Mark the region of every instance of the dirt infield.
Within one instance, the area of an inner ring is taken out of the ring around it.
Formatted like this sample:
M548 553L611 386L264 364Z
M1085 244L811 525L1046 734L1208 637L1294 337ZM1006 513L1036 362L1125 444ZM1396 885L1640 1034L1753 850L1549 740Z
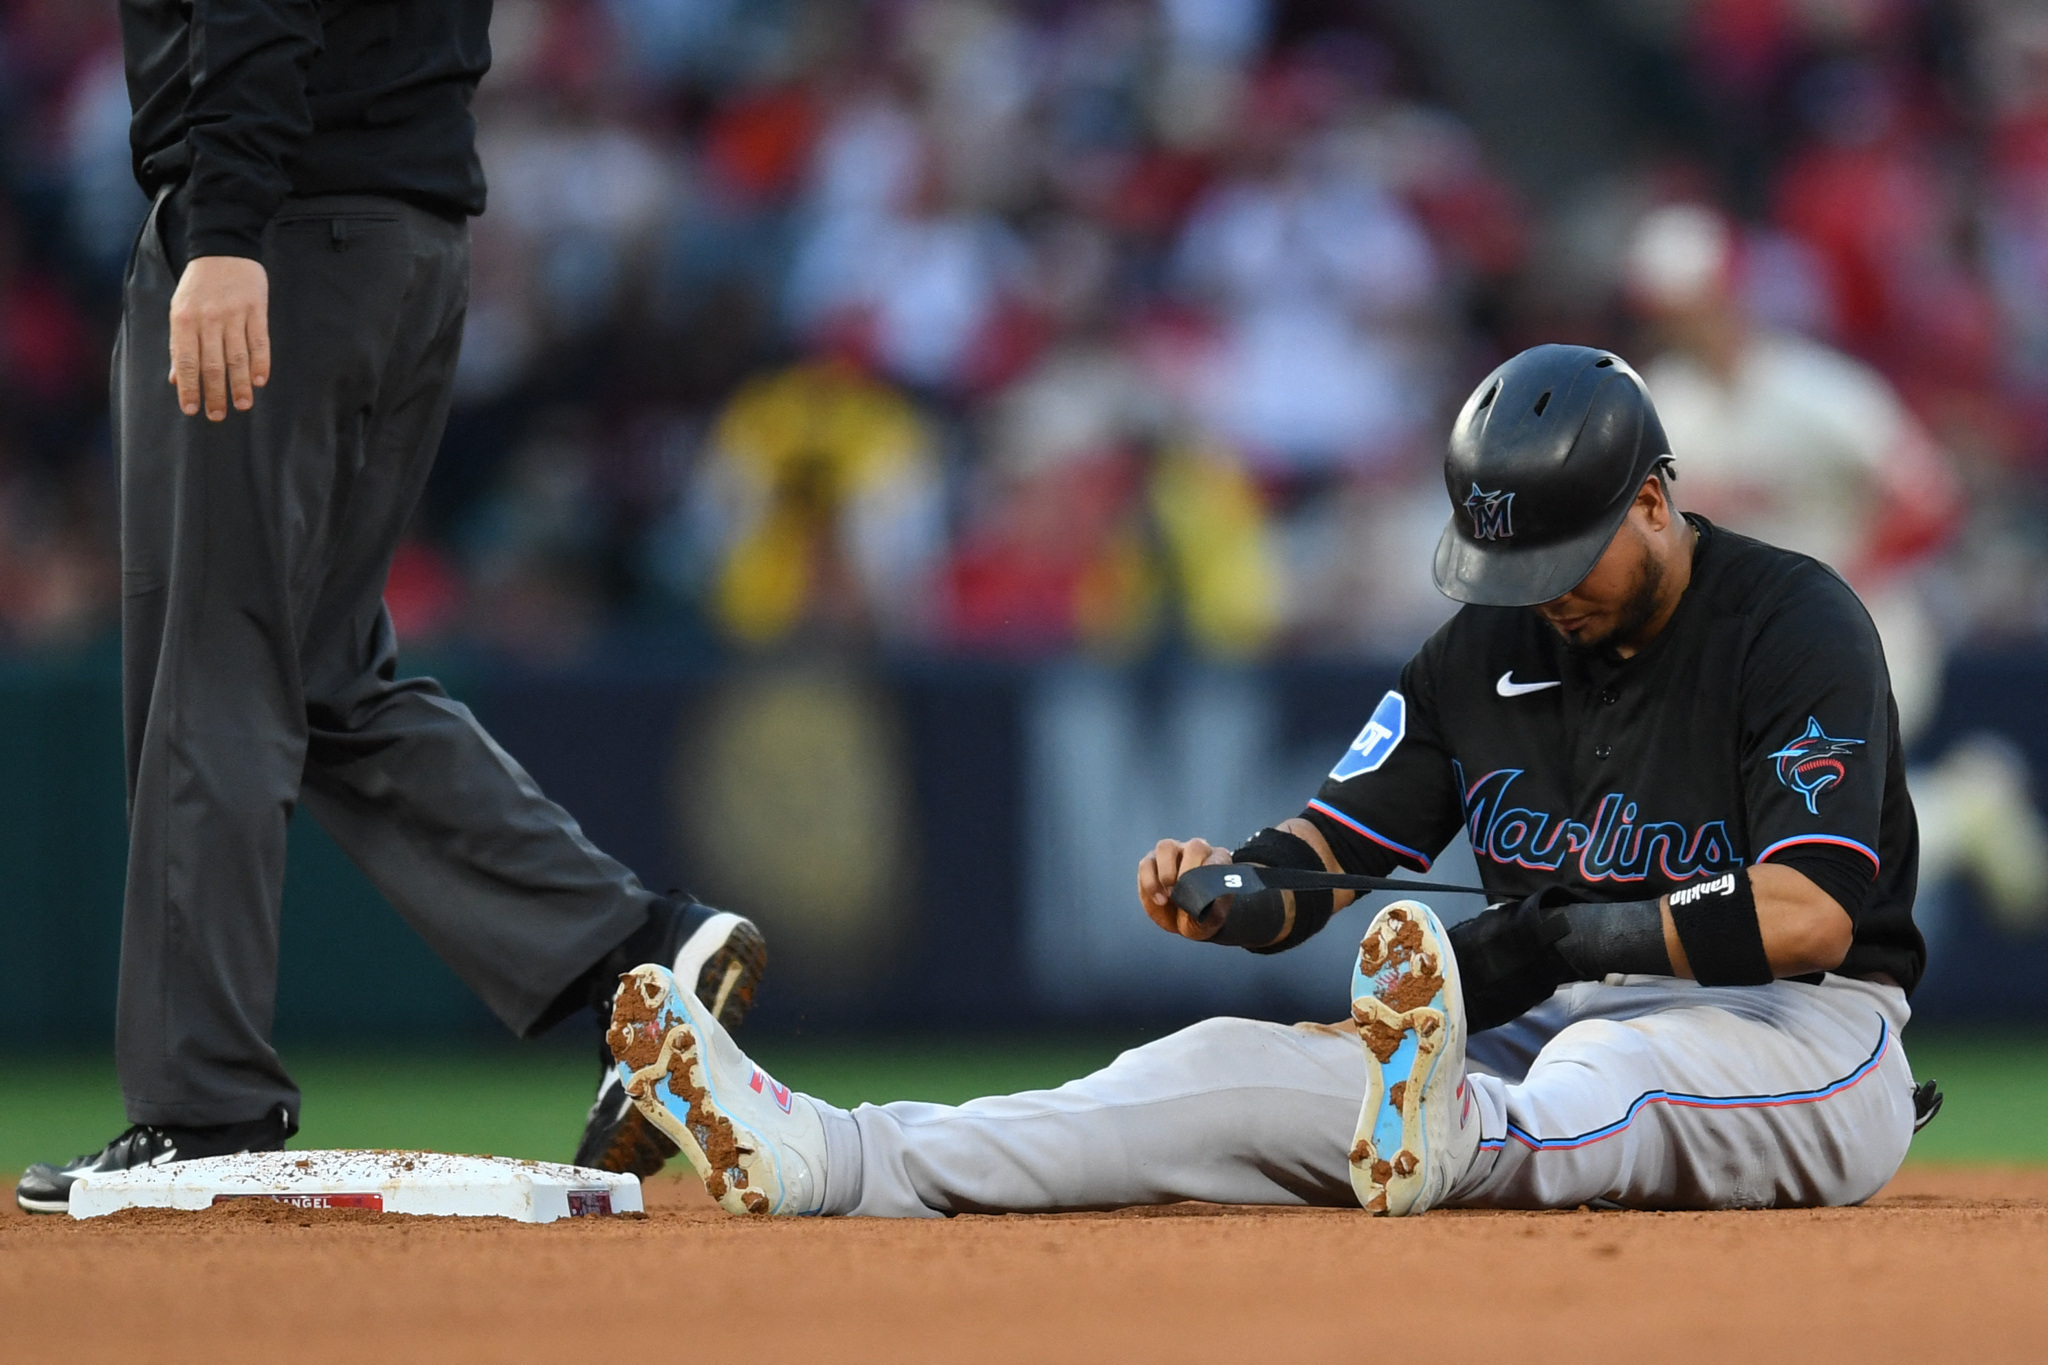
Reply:
M140 1212L92 1222L0 1215L0 1356L10 1360L293 1361L725 1360L1242 1362L1247 1361L1725 1361L1748 1357L1799 1364L2039 1360L2048 1323L2048 1170L1912 1169L1865 1209L1715 1214L1436 1214L1406 1222L1370 1220L1354 1212L1175 1207L1104 1215L967 1217L945 1222L737 1221L717 1212L693 1184L653 1181L645 1218L583 1219L542 1227L238 1204L199 1214Z

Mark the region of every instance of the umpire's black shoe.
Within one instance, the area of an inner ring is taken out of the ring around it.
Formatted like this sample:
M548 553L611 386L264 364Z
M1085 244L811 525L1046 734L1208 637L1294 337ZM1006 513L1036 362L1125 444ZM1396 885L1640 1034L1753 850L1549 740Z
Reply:
M71 1186L86 1172L113 1171L244 1152L281 1151L298 1126L281 1104L272 1113L260 1119L234 1124L197 1127L133 1125L97 1153L80 1156L60 1167L41 1162L31 1166L16 1186L16 1202L26 1213L53 1214L66 1213Z
M643 959L669 967L678 983L693 983L698 996L726 1028L735 1029L750 1008L767 963L767 946L757 926L743 916L714 909L688 896L660 901L652 913L660 921L657 940ZM601 1079L573 1164L646 1178L658 1172L679 1148L643 1117L625 1093L609 1048L600 1042ZM614 978L602 989L601 1012L607 1019L618 982Z

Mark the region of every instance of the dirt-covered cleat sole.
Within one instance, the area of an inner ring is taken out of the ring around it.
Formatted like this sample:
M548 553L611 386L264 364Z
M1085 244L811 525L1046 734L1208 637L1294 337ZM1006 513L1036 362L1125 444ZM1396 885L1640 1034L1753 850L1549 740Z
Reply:
M729 912L713 911L695 925L675 956L673 970L678 980L694 981L696 996L728 1030L737 1028L752 1006L767 965L767 945L759 929L750 920ZM625 1093L607 1049L597 1096L590 1109L573 1164L646 1178L658 1173L679 1150L671 1139L642 1115ZM689 911L708 910L691 904Z
M1350 1159L1352 1184L1362 1207L1373 1214L1401 1216L1423 1212L1441 1202L1470 1163L1478 1145L1478 1125L1464 1071L1465 1030L1457 963L1441 923L1424 904L1403 900L1382 908L1364 935L1353 976L1352 1015L1365 1049L1368 1081Z
M617 1061L621 1086L637 1112L678 1147L723 1209L734 1214L793 1214L815 1212L821 1199L824 1168L824 1128L809 1100L773 1080L746 1057L701 1001L678 989L676 978L664 967L649 964L624 975L606 1041Z

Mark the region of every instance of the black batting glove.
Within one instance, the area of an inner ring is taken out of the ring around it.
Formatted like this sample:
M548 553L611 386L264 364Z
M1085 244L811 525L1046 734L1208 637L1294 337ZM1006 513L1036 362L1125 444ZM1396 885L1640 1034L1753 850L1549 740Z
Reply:
M1476 1032L1510 1022L1550 997L1558 986L1579 978L1556 945L1571 929L1560 909L1572 899L1561 887L1551 887L1517 902L1496 904L1472 918L1450 926L1447 933L1460 971L1468 1031Z

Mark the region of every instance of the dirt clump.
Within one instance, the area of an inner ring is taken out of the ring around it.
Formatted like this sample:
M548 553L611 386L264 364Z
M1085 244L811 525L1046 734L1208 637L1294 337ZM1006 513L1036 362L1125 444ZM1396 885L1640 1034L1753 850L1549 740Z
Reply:
M1438 955L1424 948L1424 932L1421 920L1399 908L1390 914L1388 924L1391 930L1368 933L1360 944L1360 970L1368 976L1390 973L1376 988L1373 994L1394 1011L1402 1015L1427 1006L1445 984Z
M1436 955L1424 952L1412 958L1412 971L1397 976L1376 992L1379 998L1393 1009L1404 1014L1427 1006L1442 989L1444 981Z
M1376 1016L1354 1006L1354 1019L1365 1045L1383 1066L1390 1062L1408 1029L1393 1027Z
M646 999L636 975L629 973L622 976L605 1041L615 1057L636 1072L653 1064L659 1054L662 1040L660 1030L655 1027L659 1011L655 1003Z
M1383 938L1381 934L1369 933L1360 943L1360 971L1371 976L1390 962L1397 966L1408 957L1421 949L1423 942L1423 931L1420 922L1404 910L1397 910L1389 918L1389 923L1395 926L1393 935Z

